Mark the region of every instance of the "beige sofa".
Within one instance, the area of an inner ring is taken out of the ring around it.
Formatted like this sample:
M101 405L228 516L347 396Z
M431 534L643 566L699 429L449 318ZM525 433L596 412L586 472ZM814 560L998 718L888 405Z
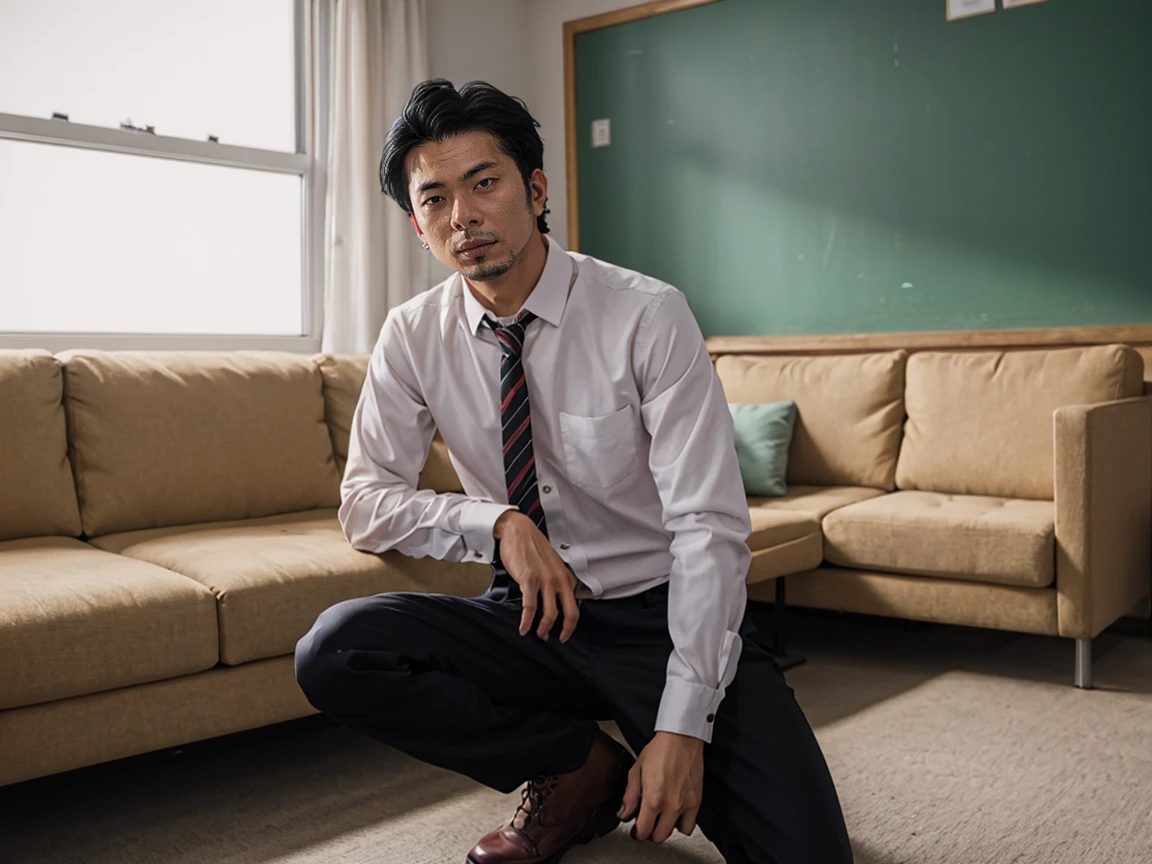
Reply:
M0 724L0 785L316 713L295 684L292 652L322 609L348 598L396 589L479 594L492 578L487 567L357 553L347 545L336 518L342 457L367 358L314 358L268 353L194 354L0 351ZM420 483L452 487L444 478L444 459L434 459Z
M366 368L366 356L301 356L267 353L136 353L0 351L0 785L316 713L293 680L293 646L323 609L346 598L399 589L476 595L489 584L489 568L355 552L344 540L335 516L351 418ZM1018 357L869 355L822 358L721 358L716 364L732 402L795 398L801 414L789 465L790 493L783 499L751 500L752 596L785 574L794 603L1089 639L1148 591L1152 458L1152 402L1139 398L1141 362L1129 348L1110 347ZM443 442L436 440L420 479L424 488L461 491Z
M1143 361L1134 349L1116 345L1054 350L893 352L838 356L788 356L722 355L714 361L730 402L749 403L794 399L800 410L788 464L789 494L783 499L750 499L754 524L772 514L801 511L813 516L813 536L796 540L796 561L790 562L788 602L803 606L1060 636L1078 640L1075 683L1090 687L1090 640L1150 593L1152 540L1152 398L1144 396ZM749 596L772 600L771 585L759 584L755 552Z

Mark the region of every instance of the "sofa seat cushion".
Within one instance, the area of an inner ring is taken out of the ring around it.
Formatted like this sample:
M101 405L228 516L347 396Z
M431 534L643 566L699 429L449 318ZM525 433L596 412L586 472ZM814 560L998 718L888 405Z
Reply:
M747 580L750 584L810 569L819 565L822 558L822 537L819 517L804 512L750 506L751 533L747 542L752 554Z
M883 490L868 487L846 486L790 486L786 495L777 497L749 497L748 502L750 508L764 508L797 512L812 516L820 520L829 513L842 507L884 495Z
M1052 502L912 491L900 491L835 510L823 519L825 558L834 565L863 569L1030 587L1050 586L1054 578L1054 506Z
M753 552L774 547L814 534L820 535L820 524L818 519L805 513L759 507L750 507L751 533L748 540L748 546Z
M72 538L44 537L0 542L0 709L30 705L186 675L212 668L218 661L218 639L215 601L210 591L194 581L151 564L110 554Z
M413 559L394 552L377 555L353 550L343 535L334 509L328 508L261 518L138 531L106 536L92 541L102 548L168 568L206 586L216 596L219 618L220 660L229 666L290 653L325 608L347 599L394 591L475 595L483 592L492 581L491 567L475 564L456 564L429 559Z

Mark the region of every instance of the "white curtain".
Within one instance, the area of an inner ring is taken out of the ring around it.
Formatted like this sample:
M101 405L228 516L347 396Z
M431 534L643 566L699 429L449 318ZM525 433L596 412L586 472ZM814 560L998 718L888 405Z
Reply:
M330 103L327 118L327 194L325 234L324 319L322 352L371 352L388 310L430 286L430 264L403 211L380 191L379 162L387 131L403 108L414 86L429 77L425 0L330 0Z

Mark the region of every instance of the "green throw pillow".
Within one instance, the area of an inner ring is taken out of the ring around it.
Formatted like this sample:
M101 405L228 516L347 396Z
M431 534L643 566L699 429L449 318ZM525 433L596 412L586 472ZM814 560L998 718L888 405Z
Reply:
M736 453L746 492L749 496L783 496L787 494L786 475L788 453L797 414L796 404L791 400L765 404L729 404L734 424Z

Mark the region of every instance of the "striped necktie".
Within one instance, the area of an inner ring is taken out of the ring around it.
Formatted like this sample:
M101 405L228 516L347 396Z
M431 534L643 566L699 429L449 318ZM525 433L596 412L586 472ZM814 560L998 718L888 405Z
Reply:
M548 533L545 514L540 501L532 439L531 418L528 389L522 359L522 353L526 329L537 317L525 309L512 324L499 325L486 316L482 319L494 332L502 348L500 375L500 397L504 469L509 503L531 518L546 538ZM493 586L503 586L518 594L518 589L499 559L499 541L497 541L493 564L496 578Z

